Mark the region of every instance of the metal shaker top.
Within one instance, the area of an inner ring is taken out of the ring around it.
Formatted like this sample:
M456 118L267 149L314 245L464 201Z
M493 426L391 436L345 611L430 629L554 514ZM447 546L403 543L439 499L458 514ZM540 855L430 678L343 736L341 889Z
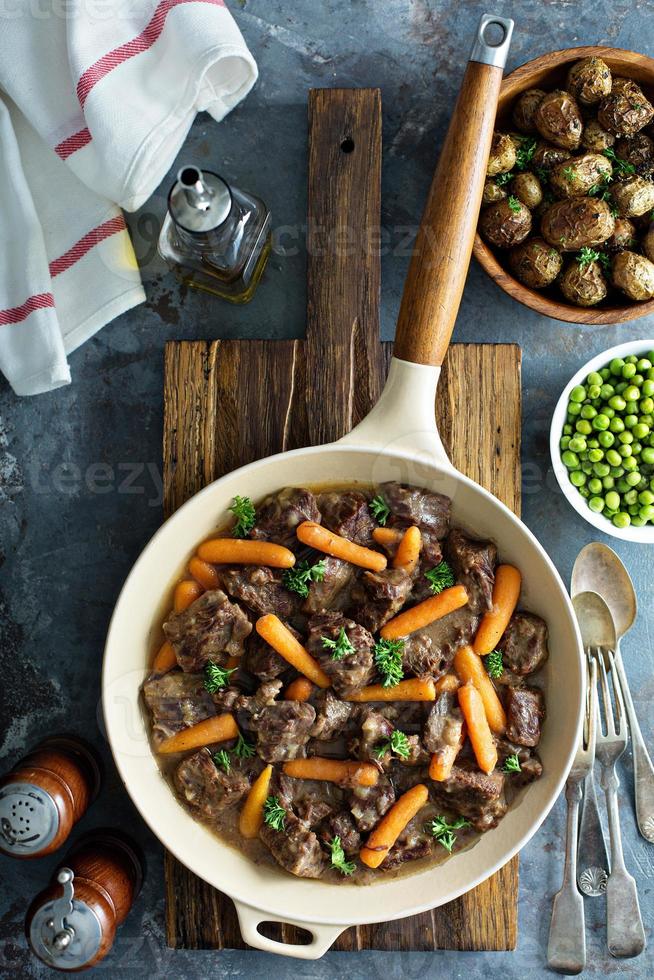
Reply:
M73 870L64 867L57 873L57 882L63 886L61 897L45 902L36 909L29 925L29 939L35 954L48 965L59 970L78 970L94 960L100 948L103 937L102 926L97 914L88 904L75 898Z
M168 200L168 207L172 219L178 227L190 233L201 234L208 232L223 224L229 215L232 205L232 196L229 186L221 177L210 171L203 171L194 166L185 166L178 171L177 180L170 192Z
M0 850L12 856L24 857L38 854L51 844L59 830L60 820L58 808L52 796L37 784L16 781L9 783L0 788Z

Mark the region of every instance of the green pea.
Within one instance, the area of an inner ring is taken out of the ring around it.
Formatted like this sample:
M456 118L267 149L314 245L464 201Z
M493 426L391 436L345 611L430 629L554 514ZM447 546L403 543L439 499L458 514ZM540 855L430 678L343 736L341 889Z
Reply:
M582 405L574 402L570 402L568 406L568 415L572 417L581 414Z
M641 458L644 463L648 465L654 465L654 448L650 447L645 447L642 451Z
M637 364L638 358L636 355L632 354L625 356L625 362L627 363L631 363L635 365Z
M614 388L611 384L605 383L601 386L600 393L600 397L606 401L607 401L616 393ZM654 381L652 384L654 385Z
M634 516L636 517L632 517L632 526L637 527L642 527L646 525L647 521L639 516Z
M618 433L623 432L625 428L624 421L619 417L615 417L611 420L609 428L612 433Z
M623 359L616 357L610 362L609 369L612 375L620 376L625 362Z
M610 474L602 478L601 482L603 490L613 490L615 486L615 478Z
M612 449L608 449L605 455L606 461L612 466L617 467L621 465L622 459L620 455L617 451ZM570 446L573 451L579 451L576 446L572 444L575 440L572 440Z
M645 372L653 367L652 363L650 359L646 357L641 357L638 361L637 366L638 372Z
M575 428L577 432L583 435L589 435L593 431L591 423L585 419L579 419L575 424Z
M602 378L598 371L594 371L589 373L586 380L588 385L601 385L602 381Z
M606 493L604 498L606 506L611 510L617 511L620 506L620 495L613 490Z
M654 494L649 490L645 489L638 494L638 500L642 505L649 506L654 504Z
M654 413L654 399L649 396L641 399L640 404L640 410L642 414L650 414Z
M640 482L641 477L639 472L635 470L626 473L625 477L625 481L630 488L634 488L638 486Z
M561 459L565 466L570 469L577 468L579 467L580 461L578 455L570 450L567 450L562 453Z
M574 430L573 429L571 425L566 424L563 428L563 434L568 436L572 435Z
M580 403L584 401L586 397L586 388L580 385L576 385L571 391L569 397L570 401Z
M615 388L616 394L622 394L628 386L628 381L621 381L615 384Z
M596 495L602 492L603 486L602 481L596 477L592 477L588 482L588 488L592 494ZM654 494L652 494L652 502L654 502ZM644 503L647 501L641 501Z
M650 369L647 373L647 380L654 380L654 368Z
M585 498L589 498L590 494L586 486L580 486L582 487L578 487L578 491L581 496Z
M626 493L631 489L629 485L623 477L616 482L616 489L621 493Z
M633 378L637 371L636 365L632 363L625 363L622 369L621 374L624 379L629 379Z
M654 380L646 379L643 384L642 389L642 395L646 397L650 397L654 396Z
M601 369L599 373L603 380L606 381L610 378L611 374L610 369L607 367Z
M593 449L588 452L588 458L591 463L595 463L599 462L604 459L604 454L603 450L599 449Z
M632 456L631 446L622 444L616 449L623 460Z
M603 498L597 496L593 496L588 501L588 505L591 510L596 513L601 513L604 508L604 502Z
M645 380L642 374L636 374L632 379L632 384L637 386L640 389Z
M621 466L611 467L610 474L614 479L618 479L624 476L625 471L623 467Z
M640 398L640 392L639 388L635 385L630 385L625 389L624 393L624 397L627 402L631 402L636 401Z
M639 515L642 519L646 521L650 521L654 519L654 506L650 505L645 506L640 508Z
M601 462L597 462L593 464L593 471L596 476L603 478L609 475L610 471L610 467L605 463Z
M629 414L624 417L624 424L627 429L632 429L634 425L636 425L638 421L637 415L633 414Z
M623 500L629 507L634 506L637 511L638 509L637 502L638 498L638 494L637 489L633 488L623 495Z
M600 444L597 438L591 438L587 440L587 443L588 449L595 449L599 448Z
M613 395L608 401L610 407L618 411L623 411L626 407L626 402L624 398L620 395Z
M615 442L615 435L610 431L600 431L597 437L600 445L604 448L610 448Z
M592 425L595 430L600 431L608 429L610 425L610 419L604 414L599 414L594 417L592 421Z
M589 476L593 473L593 464L587 461L582 461L581 468L582 472Z
M601 385L597 384L591 384L588 389L588 397L594 402L595 400L599 400L601 393Z
M592 406L588 404L584 404L579 411L583 419L593 419L597 414L597 410Z
M640 456L643 446L640 442L635 442L631 445L632 455L635 456Z
M624 458L623 463L624 468L628 471L627 476L628 477L629 472L637 470L638 464L638 460L633 456L629 456Z
M619 512L612 518L612 522L617 528L623 529L629 527L631 523L631 518L629 514L625 512Z
M587 475L583 472L579 470L575 470L570 472L569 477L571 482L574 486L578 488L584 486L587 481Z
M602 406L602 412L607 418L612 419L616 414L615 410L612 407Z

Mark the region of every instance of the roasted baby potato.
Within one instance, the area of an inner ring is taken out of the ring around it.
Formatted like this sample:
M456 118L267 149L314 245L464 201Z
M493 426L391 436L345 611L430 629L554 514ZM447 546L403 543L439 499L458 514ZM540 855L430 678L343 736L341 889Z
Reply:
M621 181L616 181L611 187L611 195L621 217L636 217L644 214L654 208L654 183L639 176L633 176Z
M495 131L493 135L490 154L487 169L488 176L492 176L510 171L515 166L516 160L516 147L514 142L508 134Z
M525 285L533 289L541 289L551 284L557 278L562 266L562 258L558 251L541 238L533 238L512 249L509 255L509 265L516 278Z
M636 242L636 230L634 224L628 219L619 217L615 219L615 225L613 235L606 241L606 248L611 251L616 251L624 249L632 249Z
M479 221L481 234L492 244L498 247L509 248L518 244L524 240L531 231L532 220L530 210L513 195L506 199L490 205L482 210Z
M534 120L538 131L543 138L559 147L569 150L576 150L580 145L583 128L583 121L579 107L573 96L562 90L555 90L544 97L539 104L534 113Z
M548 243L564 251L577 251L586 246L593 246L603 243L614 233L615 221L607 202L591 197L575 197L554 203L543 215L541 222L541 233Z
M601 126L617 136L632 137L651 121L654 116L654 109L638 85L630 79L622 78L615 78L611 93L601 102L598 114L598 120Z
M559 162L569 159L572 155L569 151L545 141L539 141L531 161L531 165L535 168L541 170L549 171Z
M644 256L631 251L625 250L615 256L612 263L612 279L615 286L620 289L631 299L635 301L645 301L654 297L654 263Z
M512 118L515 125L522 133L531 134L536 132L536 127L534 119L534 115L536 110L546 93L542 89L535 88L527 90L517 99L512 112Z
M585 262L574 260L566 267L559 280L559 284L561 291L566 299L573 304L584 307L595 306L607 296L607 284L599 262L595 260Z
M612 83L612 78L610 70L604 61L597 57L588 57L572 65L567 76L567 89L582 105L593 105L611 93Z
M640 132L630 139L621 138L615 145L615 153L618 158L632 165L640 175L650 175L654 170L654 142L645 132Z
M502 200L507 197L506 191L490 178L485 182L482 199L482 205L487 205Z
M555 194L559 197L563 198L586 195L594 187L602 186L610 181L612 174L612 166L609 160L604 155L596 153L588 153L560 163L553 167L550 176L550 184Z
M616 138L613 134L602 128L597 119L590 119L586 121L582 134L581 145L584 149L594 152L600 152L614 145Z
M536 176L532 173L526 171L516 175L511 184L511 188L514 195L527 207L532 210L538 207L541 203L543 199L543 192L540 182Z
M644 254L650 261L654 262L654 226L651 226L644 236L641 243Z

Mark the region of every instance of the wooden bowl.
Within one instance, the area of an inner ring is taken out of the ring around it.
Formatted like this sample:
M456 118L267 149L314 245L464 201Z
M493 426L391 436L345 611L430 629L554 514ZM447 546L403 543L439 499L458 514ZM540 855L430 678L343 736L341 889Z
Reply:
M500 92L497 116L497 129L515 129L510 119L513 104L521 92L536 87L550 91L558 87L563 87L570 64L586 57L595 56L604 60L614 74L631 78L640 85L650 101L654 102L654 60L638 53L610 47L584 46L549 53L520 66L504 79ZM654 299L642 302L625 300L624 304L616 305L614 296L596 307L585 308L566 303L555 285L544 290L533 290L519 282L504 265L506 253L489 247L477 232L473 248L474 255L490 277L510 296L539 313L558 320L581 324L603 325L629 321L654 312Z

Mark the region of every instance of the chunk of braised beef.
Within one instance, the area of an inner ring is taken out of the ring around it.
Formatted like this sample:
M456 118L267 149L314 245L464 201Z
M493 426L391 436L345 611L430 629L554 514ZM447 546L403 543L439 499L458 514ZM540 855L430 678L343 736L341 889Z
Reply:
M511 772L507 777L512 787L521 787L541 777L543 770L542 764L537 754L533 752L527 747L515 744L503 738L496 738L498 757L498 766L503 767L509 756L517 756L520 766L520 772Z
M379 572L365 571L352 588L351 596L353 605L352 617L373 633L376 632L400 610L407 600L412 588L412 576L402 569L389 568Z
M454 765L448 778L441 782L431 781L430 791L434 801L440 804L448 811L466 818L476 830L485 831L497 825L507 808L504 791L505 775L497 769L489 775L482 772L472 763L462 763Z
M467 605L430 624L429 631L433 643L432 652L437 673L433 676L438 676L449 671L456 652L460 647L470 643L476 634L479 622L479 617L471 611Z
M231 655L240 656L243 652L245 641L252 630L252 625L246 614L237 603L231 603L223 590L217 589L205 592L183 612L174 614L163 625L164 633L173 646L180 667L186 672L200 672L210 660L223 666Z
M429 774L428 755L425 758L425 764L421 763L413 766L408 766L397 761L393 765L388 773L390 779L394 789L395 795L398 798L411 788L419 783L423 783L429 786Z
M433 839L425 829L425 819L418 813L406 826L397 839L381 866L383 870L389 870L398 867L408 861L427 857L431 854L433 847Z
M519 676L525 676L540 669L548 658L548 633L546 624L541 618L531 613L519 611L514 613L499 644L503 657L504 667Z
M357 829L350 813L346 810L342 810L330 817L327 823L323 836L325 843L330 843L335 837L339 837L344 851L347 856L358 854L361 846L361 835Z
M257 510L255 525L250 533L250 537L259 540L271 541L292 548L297 545L296 527L305 520L321 523L321 516L314 495L307 489L288 487L266 498Z
M349 792L349 806L358 830L363 833L367 832L373 829L382 817L390 808L395 801L395 792L390 779L381 775L376 785L370 787L356 786Z
M374 641L372 636L364 627L345 617L340 612L325 612L312 617L307 624L308 634L305 646L308 651L320 664L325 673L330 677L334 688L339 696L346 697L361 689L372 679L375 670L373 656ZM325 646L323 637L334 643L338 641L342 629L354 651L335 658L333 649Z
M408 755L404 756L397 756L397 764L415 767L428 764L430 760L430 754L424 749L420 737L416 734L407 736Z
M247 672L264 681L272 680L279 677L289 670L289 665L264 639L254 632L248 642L242 661L242 665ZM286 623L288 629L299 639L299 635Z
M313 702L316 715L310 734L313 739L330 740L338 737L343 734L351 717L354 707L352 703L343 701L337 698L329 688L319 692L315 697Z
M283 619L288 619L296 612L298 605L297 596L282 585L281 573L264 566L241 566L221 569L219 573L223 589L233 598L241 602L259 617L272 612Z
M313 829L326 819L332 812L332 806L325 800L306 797L298 803L297 808L298 816Z
M402 653L402 661L405 674L413 674L418 677L427 677L438 678L443 672L442 662L443 658L439 649L434 649L432 637L428 633L419 631L404 638Z
M446 551L457 581L465 587L468 594L468 607L471 612L480 615L492 607L492 596L497 558L497 547L491 542L472 539L463 534L458 528L454 528L448 535Z
M243 689L235 685L229 685L219 689L210 695L211 698L216 708L219 713L231 712L235 710L244 695Z
M350 601L350 587L354 580L355 574L354 566L337 558L327 555L324 559L324 575L321 581L310 581L309 586L309 593L303 605L303 611L308 614L312 614L329 610L341 610L346 608Z
M270 704L262 709L253 719L253 726L257 733L257 753L267 763L281 762L304 756L310 731L315 719L315 710L310 704L296 701L283 701Z
M367 706L361 709L360 726L357 736L351 739L349 745L351 754L361 760L377 762L380 758L374 751L388 741L395 729L395 725L384 714L372 707ZM387 761L391 761L389 755Z
M267 707L278 703L277 699L283 685L281 680L275 679L261 683L254 694L248 694L241 692L239 697L233 701L233 710L237 719L238 727L249 732L256 731L259 717L263 710Z
M441 539L447 535L449 528L451 500L447 496L424 489L408 486L395 482L389 482L381 485L381 492L394 517L407 524L414 524L431 531L437 538Z
M214 764L210 751L203 748L182 760L175 770L174 781L177 791L184 801L198 816L207 821L214 821L223 810L238 803L250 789L250 781L247 775L233 764L228 773Z
M542 692L538 689L533 687L510 687L505 688L505 707L507 718L506 736L508 740L527 747L533 747L537 745L541 736L541 725L544 715L544 700Z
M371 516L368 506L368 501L365 495L358 491L330 491L319 495L318 504L322 517L322 521L325 526L336 533L363 546L370 546L372 542L372 532L376 525Z
M152 732L154 744L158 746L163 740L183 729L216 714L216 706L204 686L204 676L200 674L190 674L179 671L172 671L160 677L154 676L147 679L143 685L143 697L152 717Z
M306 824L293 813L287 811L284 830L277 830L264 823L260 831L260 838L270 851L277 863L286 870L299 877L316 878L320 877L328 867L328 861L317 836Z
M449 692L443 692L438 695L431 708L423 730L423 744L430 753L438 755L443 754L449 755L453 748L460 748L462 743L463 721L463 716L458 706L458 699L455 693Z

